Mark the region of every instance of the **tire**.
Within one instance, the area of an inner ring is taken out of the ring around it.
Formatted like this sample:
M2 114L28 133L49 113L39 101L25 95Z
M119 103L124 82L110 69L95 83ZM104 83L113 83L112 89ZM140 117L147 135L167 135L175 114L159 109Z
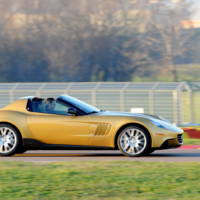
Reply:
M21 139L20 135L16 129L10 125L6 124L0 124L0 156L10 156L18 152L18 150L20 150Z
M17 154L22 154L27 151L27 149L21 146L22 147L19 147L16 151Z
M155 150L154 149L150 149L148 153L150 154L154 152Z
M129 126L127 127L121 131L117 139L117 144L119 149L125 156L134 157L143 156L149 154L151 150L151 139L149 133L147 133L147 131L139 127L135 126Z

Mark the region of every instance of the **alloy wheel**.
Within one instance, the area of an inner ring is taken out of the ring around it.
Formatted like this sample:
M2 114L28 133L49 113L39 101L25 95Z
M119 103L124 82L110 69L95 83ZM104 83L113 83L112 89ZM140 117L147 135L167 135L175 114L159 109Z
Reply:
M0 127L0 154L9 154L11 152L16 148L17 144L17 136L15 132L10 128L8 127Z
M125 155L132 156L139 156L145 153L149 147L150 145L149 141L149 137L147 136L146 132L139 128L132 126L131 127L125 128L120 134L118 140L118 144L119 148Z

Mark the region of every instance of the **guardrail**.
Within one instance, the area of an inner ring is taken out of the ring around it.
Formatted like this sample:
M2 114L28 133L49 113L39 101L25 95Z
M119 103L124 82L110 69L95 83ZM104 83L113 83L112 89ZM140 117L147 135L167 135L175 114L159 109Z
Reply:
M0 83L0 108L21 97L28 96L45 96L43 97L58 96L61 94L67 94L71 95L105 110L121 111L130 112L131 110L142 110L146 113L162 116L177 124L182 124L191 122L198 123L200 122L200 114L199 110L200 104L199 97L200 99L200 88L197 83L189 84L182 82L170 82L166 83L160 82L141 83L125 82L97 82L79 83L81 82L73 83L60 83Z

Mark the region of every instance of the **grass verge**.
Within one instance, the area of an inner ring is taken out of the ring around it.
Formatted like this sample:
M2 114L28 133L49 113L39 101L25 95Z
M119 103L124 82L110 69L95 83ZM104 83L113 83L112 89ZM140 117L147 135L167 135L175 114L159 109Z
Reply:
M184 138L184 145L200 145L200 139L186 138Z
M106 162L81 162L59 163L34 163L2 162L0 164L0 199L13 200L19 199L22 200L74 200L130 200L172 200L176 199L187 200L194 200L199 199L200 193L200 163L156 163L134 162L114 162L108 161Z

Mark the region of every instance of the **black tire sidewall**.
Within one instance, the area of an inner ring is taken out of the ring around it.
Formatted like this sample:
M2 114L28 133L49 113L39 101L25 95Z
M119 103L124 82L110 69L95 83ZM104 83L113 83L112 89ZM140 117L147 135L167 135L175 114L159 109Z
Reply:
M22 154L27 151L27 149L20 145L19 145L16 151L16 153Z
M150 149L148 153L150 154L154 152L155 150L154 149Z
M131 125L133 126L128 126L122 130L121 131L119 135L118 134L117 143L119 149L125 156L132 157L136 157L143 156L149 154L149 152L151 149L151 138L148 132L145 130L139 127L135 126ZM144 133L146 138L146 146L142 152L138 154L134 155L128 154L126 151L125 153L121 147L120 142L120 140L121 136L126 129L131 129L129 128L137 129Z
M0 153L0 155L1 157L6 156L10 156L16 153L17 153L17 151L20 145L20 136L17 130L12 126L8 124L0 124L0 128L5 128L3 127L11 129L15 134L16 136L16 140L17 138L16 144L13 150L7 153Z

